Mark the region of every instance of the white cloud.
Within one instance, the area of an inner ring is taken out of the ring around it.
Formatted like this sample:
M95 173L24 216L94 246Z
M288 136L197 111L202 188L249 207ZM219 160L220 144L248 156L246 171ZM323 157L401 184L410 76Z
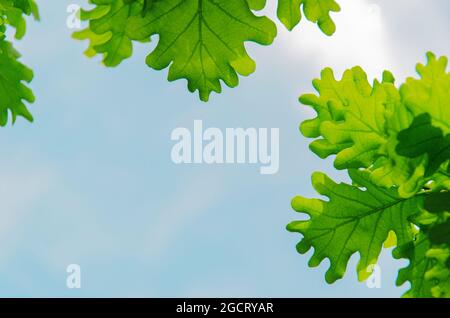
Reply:
M321 32L317 25L310 22L303 18L300 24L292 32L288 32L280 26L278 45L282 54L286 55L289 61L318 65L321 68L329 66L340 73L346 69L358 65L362 65L370 77L379 77L384 69L390 65L389 43L381 7L368 0L340 0L341 12L331 14L337 26L337 32L330 38Z

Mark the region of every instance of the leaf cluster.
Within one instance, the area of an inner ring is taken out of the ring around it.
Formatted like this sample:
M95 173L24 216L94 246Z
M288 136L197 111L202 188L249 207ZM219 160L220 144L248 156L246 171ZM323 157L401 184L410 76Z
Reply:
M198 91L201 101L208 101L211 92L221 93L221 81L231 88L239 84L239 75L247 76L255 71L256 65L254 61L249 55L244 44L249 41L264 45L270 45L278 33L275 23L265 16L258 16L255 12L265 8L266 0L93 0L89 0L93 7L89 10L82 10L80 14L82 20L88 21L88 28L74 33L74 38L81 40L88 40L90 44L85 54L90 57L99 54L103 55L103 62L106 66L115 67L132 55L134 42L148 43L155 34L159 37L156 46L146 58L146 64L156 70L168 69L168 80L172 81L184 78L188 81L188 88L190 92ZM330 16L331 12L339 11L341 7L333 0L279 0L277 13L280 20L290 31L300 22L303 13L307 19L317 24L325 34L330 35L335 32L335 26Z
M353 254L358 253L360 257L357 269L359 279L363 280L370 276L369 268L376 263L383 245L396 246L393 257L409 259L410 265L399 272L397 285L409 281L412 287L404 296L417 297L450 297L450 261L449 257L450 225L449 215L450 209L450 75L447 71L448 58L428 53L426 65L417 65L418 78L409 78L397 88L393 75L385 70L381 81L376 80L370 84L364 71L359 66L348 70L337 80L330 68L324 69L320 79L314 80L313 85L318 94L307 94L300 97L301 103L314 109L318 116L303 122L300 127L302 135L314 139L309 148L321 158L335 156L334 163L335 169L348 169L352 184L337 184L322 173L315 173L312 178L314 187L319 194L327 197L328 201L298 197L293 200L292 205L295 210L310 215L309 220L291 222L287 230L301 233L304 237L297 247L301 254L313 247L314 253L310 261L310 266L317 266L325 257L330 260L330 267L326 274L327 282L332 283L343 276L349 259Z
M19 61L20 55L14 48L12 42L8 40L7 31L10 27L14 29L14 39L19 40L24 37L26 30L26 23L25 16L34 16L37 20L39 17L38 10L34 0L0 0L0 126L5 126L8 121L8 115L11 114L13 124L19 115L32 122L33 118L25 104L34 102L34 96L31 90L25 85L33 79L33 72Z

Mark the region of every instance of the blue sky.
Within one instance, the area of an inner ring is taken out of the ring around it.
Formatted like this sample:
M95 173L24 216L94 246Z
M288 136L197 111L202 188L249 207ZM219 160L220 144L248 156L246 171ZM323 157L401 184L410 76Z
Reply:
M304 21L291 34L281 28L273 46L267 47L247 44L249 51L258 64L256 74L242 79L238 88L225 90L221 95L213 95L209 103L203 103L187 91L185 81L166 82L167 71L158 72L148 68L143 61L155 43L135 46L133 57L114 70L102 67L99 58L89 59L81 55L87 44L72 40L66 24L66 7L72 3L86 5L85 0L39 1L42 19L39 23L31 22L26 38L17 45L23 56L23 61L35 70L35 78L31 86L38 100L30 108L35 118L33 125L21 119L12 127L3 128L0 137L0 196L2 203L0 214L0 296L42 297L105 296L167 297L220 296L279 297L399 297L407 287L393 287L397 269L407 262L392 260L388 250L381 257L382 289L370 289L356 279L356 254L352 258L345 278L331 286L324 282L327 260L314 270L307 267L308 255L296 254L295 245L301 237L285 231L285 224L299 217L290 209L290 200L294 195L316 196L310 184L310 176L313 171L324 171L337 180L346 180L345 174L333 170L331 160L320 160L308 151L308 141L297 132L299 123L313 114L296 102L300 94L312 91L311 80L319 75L321 69L329 65L339 73L353 65L362 65L372 79L386 69L392 70L400 82L408 76L413 76L415 63L425 60L425 52L431 50L440 55L449 55L450 5L447 0L340 0L343 11L335 16L338 31L332 39L324 36L315 25ZM249 165L210 166L206 165L174 165L170 159L172 130L178 126L192 128L194 119L202 119L205 125L224 129L230 127L280 128L280 169L277 175L260 175L257 167ZM66 267L74 262L82 267L82 289L70 291L66 286ZM272 14L274 1L269 1L268 14Z

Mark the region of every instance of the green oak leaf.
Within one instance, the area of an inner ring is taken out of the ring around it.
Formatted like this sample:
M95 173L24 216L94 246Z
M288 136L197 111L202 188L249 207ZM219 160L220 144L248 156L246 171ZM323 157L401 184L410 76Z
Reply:
M292 206L297 212L309 214L310 219L306 221L295 221L289 224L287 229L292 232L298 232L303 235L303 239L297 246L297 250L303 254L314 246L314 253L309 262L310 267L318 266L324 258L328 258L331 264L326 274L326 282L331 283L344 276L349 258L355 253L359 253L360 259L357 269L360 281L371 275L367 269L371 264L375 264L385 241L391 231L395 234L399 245L404 245L413 240L413 231L409 218L418 213L423 201L422 195L406 199L399 197L395 189L384 189L373 184L368 173L357 170L349 170L350 177L356 185L338 184L334 182L323 173L314 173L312 177L313 186L319 194L326 196L330 200L308 199L300 196L293 199Z
M231 87L237 86L238 80L237 74L248 75L255 71L255 63L248 55L244 46L244 42L251 41L267 45L272 42L276 34L275 25L268 19L264 17L258 17L253 14L245 1L209 0L194 0L188 1L170 0L172 1L157 2L143 20L138 20L131 30L139 40L155 33L159 35L159 41L157 47L147 58L147 64L154 69L160 70L170 66L168 78L171 81L182 78L188 79L188 87L191 92L198 90L202 101L208 101L210 91L221 92L220 78L226 84ZM177 20L176 24L170 23Z
M423 113L415 117L410 127L398 133L398 140L399 142L396 148L396 151L399 155L411 158L415 158L427 154L428 162L426 166L425 176L429 176L435 173L440 168L443 163L447 162L450 158L450 134L445 136L440 128L433 126L431 117L429 113Z
M36 4L33 0L0 0L0 126L5 126L8 120L9 113L11 114L12 122L15 122L17 116L21 116L30 121L34 119L26 107L25 102L34 103L34 96L31 90L25 85L33 79L33 72L19 61L20 55L14 48L12 43L6 40L5 32L8 26L15 28L15 38L20 39L24 36L26 29L26 22L24 16L31 15L39 20L39 15Z
M292 30L300 21L302 16L301 11L301 7L306 18L313 23L317 23L320 29L327 35L331 35L336 31L336 27L330 16L330 12L336 12L340 11L340 7L335 0L278 0L278 6L277 13L280 20L288 30Z
M309 266L318 266L324 258L328 258L331 264L326 274L326 280L331 283L344 275L349 258L355 253L361 254L357 269L359 280L369 276L368 266L376 262L383 243L390 246L398 244L393 257L409 259L410 264L399 272L397 284L401 285L408 281L412 285L404 297L449 297L450 283L450 222L447 218L450 214L450 171L449 94L449 75L446 71L447 61L445 57L437 59L432 53L428 53L428 64L416 66L421 79L409 79L397 90L393 75L385 70L382 82L375 81L371 87L365 74L359 66L346 71L340 81L335 79L332 70L324 69L321 79L312 82L319 95L309 94L300 96L300 102L313 108L318 116L303 122L300 127L302 134L310 138L316 138L309 147L322 159L335 154L334 166L339 169L348 169L353 185L337 184L321 173L313 174L313 185L319 193L329 198L328 201L298 197L291 203L296 211L309 214L309 220L292 222L287 230L303 233L303 239L297 246L299 253L305 253L313 246L314 252L309 262Z
M309 148L321 158L336 154L334 164L337 169L346 169L351 168L370 167L381 146L385 144L388 137L386 130L386 105L398 103L401 98L392 82L385 80L381 82L375 81L373 87L369 83L365 73L359 66L345 72L341 80L336 80L332 70L327 68L322 71L321 79L314 80L313 85L320 95L307 94L300 96L300 102L313 108L318 114L316 118L304 121L300 128L303 135L310 138L323 137L312 142Z
M33 75L33 71L18 61L20 54L13 48L12 44L6 41L0 41L0 125L2 126L6 125L8 118L8 109L11 113L13 122L15 122L17 116L21 116L32 122L33 118L27 109L24 103L25 101L30 103L34 102L34 96L32 92L24 83L32 81Z
M405 258L411 262L406 268L402 268L399 272L396 283L398 287L402 285L409 280L411 287L403 296L409 298L430 298L432 295L431 290L434 285L433 282L425 277L426 273L432 269L433 263L431 258L426 255L431 246L429 241L423 233L419 233L417 236L415 241L403 245L399 245L393 252L394 257L398 259Z
M334 162L336 169L365 168L371 172L370 178L375 184L385 187L398 186L399 194L403 197L410 197L416 193L430 180L434 181L434 186L445 189L449 187L448 180L433 174L439 169L439 173L443 173L441 167L448 156L446 144L448 139L443 140L441 151L435 151L433 158L428 158L424 155L411 157L402 156L398 153L399 145L398 135L410 128L414 118L414 112L405 106L413 92L413 88L420 85L411 79L398 90L394 84L394 77L390 72L385 71L381 82L375 80L372 86L368 83L366 73L359 67L355 67L345 72L341 80L336 80L332 70L327 68L322 71L321 79L314 80L313 84L319 95L305 94L300 97L300 102L313 108L317 114L316 118L306 120L301 124L300 129L303 135L310 138L317 138L310 145L310 149L320 157L325 158L331 155L336 155ZM433 68L439 70L445 69L445 59L441 58L439 63L428 56L430 61L424 69ZM418 67L422 74L428 74L422 68ZM437 90L442 92L441 81ZM433 63L438 63L439 68Z
M441 297L450 298L450 220L448 217L450 214L450 205L448 199L441 195L439 196L435 196L433 200L443 199L444 201L436 210L440 212L440 217L437 222L428 227L424 228L424 231L428 237L431 245L430 249L426 253L427 257L432 260L432 267L425 274L425 279L433 284L431 291L433 297ZM430 205L426 202L425 207ZM436 202L433 206L436 208Z
M26 21L24 16L31 15L38 20L39 18L39 14L37 6L34 0L0 0L0 17L3 17L4 22L16 29L15 36L16 39L21 39L25 35L26 29Z
M188 89L192 92L199 90L200 100L207 101L211 92L221 92L221 80L230 87L238 86L238 74L246 76L254 72L255 64L246 51L244 43L250 41L265 45L271 44L276 36L276 26L268 18L256 16L251 10L261 8L264 2L256 0L238 0L234 1L222 0L156 0L151 2L151 7L143 13L144 5L143 0L91 0L98 6L91 11L82 13L82 17L89 22L89 31L76 32L74 36L79 39L90 39L92 43L88 51L90 56L95 52L104 54L104 61L107 66L115 66L132 54L132 41L148 42L153 35L159 35L158 44L147 58L146 63L154 69L159 70L169 67L168 80L172 81L183 78L188 79Z
M414 241L398 247L393 252L394 257L398 259L403 258L410 260L409 266L400 270L397 281L398 286L402 285L408 280L412 287L405 293L404 297L420 297L424 298L435 297L443 297L446 289L448 293L449 275L449 268L447 268L448 250L450 242L450 219L445 219L449 216L450 207L448 193L442 192L436 193L426 193L424 196L423 210L417 215L412 220L418 228Z
M399 142L397 137L399 133L410 125L413 119L409 111L403 105L400 100L399 102L387 104L385 116L386 118L385 126L387 134L387 138L385 143L379 149L376 157L374 157L374 165L370 167L371 173L371 180L380 186L389 187L397 185L400 196L405 197L409 197L417 193L423 186L426 182L424 177L425 173L426 158L424 156L416 158L410 158L402 156L397 153L397 147Z
M421 78L420 79L408 78L399 90L404 103L412 113L416 116L427 112L431 117L433 126L441 128L445 136L450 133L450 102L450 74L446 71L448 60L446 57L440 57L438 60L433 53L429 52L427 55L428 62L426 65L418 64L416 69Z
M80 15L81 21L89 21L89 28L74 33L73 38L81 40L89 40L90 44L88 50L84 53L90 57L96 54L104 54L103 62L106 66L113 67L118 65L124 60L128 58L132 55L132 41L133 37L129 30L131 17L142 18L143 4L139 1L115 0L92 0L93 4L98 5L90 11L81 10Z
M447 247L437 248L433 248L428 250L426 256L431 259L435 260L435 265L430 269L426 272L425 277L429 282L435 282L431 290L433 297L442 298L450 298L450 249L447 245Z

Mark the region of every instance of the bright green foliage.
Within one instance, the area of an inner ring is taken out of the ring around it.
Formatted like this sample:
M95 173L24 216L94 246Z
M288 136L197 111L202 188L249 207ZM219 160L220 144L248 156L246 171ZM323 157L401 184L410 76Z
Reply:
M398 102L399 96L391 83L380 83L376 81L372 89L367 80L367 76L361 68L356 67L345 72L342 79L338 82L334 77L332 70L327 68L322 73L322 78L313 82L315 88L321 94L317 96L310 94L301 96L301 102L314 108L318 114L317 118L303 122L300 129L304 135L311 138L322 137L311 144L311 150L322 158L336 153L335 168L340 169L367 167L371 165L378 150L386 141L385 125L386 121L385 113L387 104Z
M30 82L33 77L32 71L18 61L17 60L20 55L15 51L10 42L4 41L0 41L0 125L5 126L8 119L8 110L11 111L13 123L17 116L22 116L30 121L34 120L23 102L23 100L30 102L34 102L34 97L30 89L23 84L23 81Z
M145 39L154 33L159 34L159 41L155 50L148 56L146 61L149 66L155 69L160 70L170 66L168 77L169 81L187 77L189 83L188 87L191 92L199 90L200 98L206 102L211 91L221 92L220 78L225 84L231 87L237 86L238 82L237 74L248 75L255 71L255 63L248 55L244 46L244 41L251 41L265 45L271 44L276 34L275 25L268 19L264 17L257 17L251 12L246 3L241 1L218 0L184 1L174 0L172 1L162 1L160 6L157 2L151 11L142 19L136 19L136 24L130 28L137 39ZM175 20L179 23L170 23Z
M427 53L428 63L427 65L418 64L417 71L421 78L417 79L409 78L404 85L399 89L404 103L414 116L424 113L428 113L432 119L432 124L442 129L445 135L450 133L450 74L446 70L448 62L448 58L444 57L437 59L432 53Z
M435 263L433 267L426 272L425 278L429 281L436 281L436 282L431 289L432 297L441 297L450 298L450 262L449 264L450 256L450 250L447 246L446 248L440 248L430 249L427 253L427 257L435 261Z
M432 296L431 289L434 287L432 281L426 278L427 272L431 270L433 260L426 255L431 246L429 241L425 235L422 234L417 236L416 240L404 245L401 245L394 250L393 254L395 258L399 259L404 258L409 259L410 263L407 267L400 270L396 282L397 286L400 286L409 280L412 284L410 289L404 295L404 297L413 298L428 298Z
M431 292L434 297L443 297L450 298L450 217L450 192L439 192L429 197L429 200L425 200L425 208L433 214L436 218L426 230L430 241L433 247L429 250L427 252L426 256L433 261L432 268L426 272L425 278L429 281L433 282L433 287L431 288Z
M292 205L295 210L309 215L310 219L306 221L295 221L288 225L288 230L302 233L303 239L297 247L301 254L313 247L315 251L310 261L310 266L318 266L324 258L328 258L331 264L325 279L331 283L343 276L350 256L359 252L360 258L357 270L361 280L367 278L367 268L376 262L383 243L391 233L395 234L397 247L394 251L395 258L407 258L411 263L399 272L397 284L411 282L411 288L404 296L409 297L450 297L450 246L450 222L447 218L450 213L450 125L450 76L446 69L448 60L444 57L438 59L431 53L427 53L428 64L416 67L421 79L409 79L398 89L391 73L385 71L382 82L375 80L371 86L363 70L358 67L346 71L341 80L336 80L331 69L324 69L321 79L312 82L319 95L307 94L300 97L302 103L313 108L317 113L317 117L303 122L300 127L302 134L310 138L316 138L309 148L322 159L335 154L334 166L338 169L348 169L353 185L337 184L321 173L313 174L313 186L319 193L328 197L329 201L299 197L293 200Z
M398 143L396 150L399 155L411 158L415 158L427 154L428 156L428 162L427 169L425 172L425 176L429 176L437 172L440 166L450 158L450 134L444 136L441 129L433 126L431 122L431 116L427 113L422 113L422 114L414 118L413 122L410 127L402 131L398 135Z
M93 0L92 2L98 6L89 11L82 11L80 16L82 20L90 20L90 28L74 33L74 37L78 39L90 39L90 46L86 54L89 56L93 56L98 53L102 53L104 57L103 61L106 66L116 66L124 60L132 55L132 36L129 31L131 23L130 24L131 17L136 16L142 19L143 5L141 2L118 0Z
M255 16L245 1L197 0L176 0L152 1L150 7L141 1L107 0L92 0L98 6L92 11L82 13L82 18L90 20L90 28L74 34L77 39L90 38L94 42L90 47L98 53L103 53L105 66L115 66L132 55L132 41L148 42L153 34L159 34L158 45L147 58L147 64L154 69L160 70L170 66L168 78L171 81L185 77L188 81L188 87L191 92L198 90L202 100L207 101L212 91L221 92L220 80L232 88L238 84L237 74L248 75L254 71L256 63L248 56L243 43L250 40L265 45L271 44L276 34L276 27L268 18ZM259 3L251 1L252 7L260 7ZM97 40L99 36L103 37L101 41Z
M325 34L331 35L336 31L336 27L330 16L330 12L336 12L340 11L340 7L335 0L278 0L278 16L281 22L285 25L287 29L291 30L301 21L301 6L303 9L304 14L309 21L316 23Z
M200 100L207 101L212 91L221 93L221 81L231 88L239 84L238 74L247 76L255 71L256 65L246 51L245 42L255 42L262 45L268 45L272 43L277 33L275 24L267 17L257 16L253 10L262 10L266 4L266 0L90 0L95 6L91 11L81 11L81 19L90 23L88 28L74 33L74 38L81 40L89 40L90 44L86 54L91 57L97 54L103 54L103 63L113 68L132 55L133 42L149 42L153 35L158 35L158 42L154 50L148 55L146 62L149 67L158 70L169 68L168 80L187 79L189 91L193 92L199 90ZM333 34L335 27L329 16L329 11L339 11L339 6L332 0L279 1L279 16L290 29L300 20L300 3L308 20L315 21L326 34ZM294 9L296 2L298 7L290 14L291 20L286 20L286 9Z
M17 116L21 116L30 121L34 120L27 109L24 102L32 103L34 100L33 92L23 83L32 81L33 76L33 72L23 64L18 61L20 55L13 47L12 43L7 40L5 33L9 25L15 29L15 39L21 39L25 34L26 28L25 15L32 15L38 19L38 14L37 7L34 0L0 0L0 125L5 126L8 120L8 112L11 113L13 124Z
M321 173L315 173L312 177L313 185L317 192L329 198L329 201L299 197L293 199L292 206L296 211L306 213L310 216L310 220L293 222L288 225L288 230L302 233L304 238L297 246L297 250L301 253L305 253L313 246L315 251L309 262L310 267L318 266L325 257L329 258L331 265L326 275L327 282L331 283L344 276L348 260L354 253L359 252L360 260L358 267L358 274L361 279L367 278L369 265L375 264L380 253L383 243L387 240L390 230L396 234L398 244L402 245L411 241L413 237L411 225L408 219L415 214L423 203L423 197L401 198L394 189L386 189L380 188L370 182L368 173L350 169L350 177L357 186L335 183L325 175ZM361 187L366 188L365 192Z

